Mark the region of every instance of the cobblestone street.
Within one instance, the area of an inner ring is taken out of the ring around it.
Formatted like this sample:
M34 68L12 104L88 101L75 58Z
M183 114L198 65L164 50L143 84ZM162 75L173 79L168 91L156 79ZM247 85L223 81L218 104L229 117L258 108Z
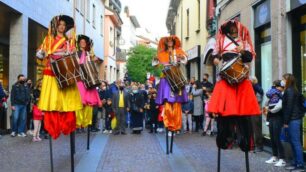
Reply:
M217 150L215 144L215 137L203 137L198 134L187 134L175 136L173 154L165 155L165 138L164 134L150 134L145 131L140 135L133 135L129 134L116 136L112 135L104 135L100 133L92 134L91 141L91 148L88 152L86 149L86 134L76 134L76 146L75 163L76 171L85 171L112 172L136 172L140 171L159 172L183 171L208 172L213 172L217 171ZM0 141L0 149L1 157L0 161L1 171L18 172L16 171L30 172L50 171L49 142L48 140L38 143L31 143L30 137L24 138L12 138L9 136L4 136ZM54 171L70 171L70 140L69 136L61 136L58 140L53 141L54 161ZM221 158L221 171L234 172L245 171L244 154L237 148L232 150L222 151ZM285 170L281 168L277 168L263 162L270 157L269 153L263 152L261 153L250 153L250 167L251 171L266 171L264 172L275 171L280 172ZM105 140L105 144L101 143Z

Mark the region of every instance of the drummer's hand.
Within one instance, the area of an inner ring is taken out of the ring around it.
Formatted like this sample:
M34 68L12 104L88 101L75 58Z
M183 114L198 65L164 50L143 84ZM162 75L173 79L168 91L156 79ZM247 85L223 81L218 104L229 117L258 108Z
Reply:
M216 65L217 66L220 62L221 61L217 58L216 57L213 61L214 65Z
M237 47L236 46L236 51L241 53L242 55L244 52L242 45L241 45Z

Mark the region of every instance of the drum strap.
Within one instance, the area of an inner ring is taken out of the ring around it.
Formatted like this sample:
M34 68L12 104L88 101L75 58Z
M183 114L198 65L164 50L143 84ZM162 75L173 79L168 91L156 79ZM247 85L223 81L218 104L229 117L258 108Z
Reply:
M239 46L239 45L230 35L226 34L224 35L229 39L237 46Z

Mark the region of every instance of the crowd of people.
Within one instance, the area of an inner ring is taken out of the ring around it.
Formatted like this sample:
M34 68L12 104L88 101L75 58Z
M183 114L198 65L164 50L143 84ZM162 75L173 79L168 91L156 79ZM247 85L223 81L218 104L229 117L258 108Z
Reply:
M159 133L164 132L163 121L163 106L156 104L157 90L158 86L152 81L148 80L147 84L143 84L136 82L131 82L119 80L113 83L109 83L105 81L96 89L103 106L94 106L92 120L92 124L89 128L91 132L97 132L101 130L105 134L123 135L127 134L126 128L130 128L132 134L139 134L146 129L151 133ZM286 166L287 169L304 169L303 150L301 143L301 125L304 112L300 102L303 101L303 95L297 91L294 75L290 74L285 74L281 80L275 80L272 87L265 93L258 83L256 78L252 78L253 88L259 103L263 108L263 113L266 117L266 125L268 125L270 134L272 151L272 157L264 162L280 167L285 166L285 151L282 142L287 140L291 145L293 156L293 162ZM39 100L41 83L38 81L35 87L31 81L22 74L18 76L17 81L12 87L10 95L12 113L11 118L11 136L25 137L28 135L33 135L33 142L41 141L41 134L48 138L43 126L43 113L37 107L37 101ZM215 124L215 117L208 113L207 109L214 86L209 80L209 75L204 73L202 82L191 78L185 88L188 95L188 101L182 105L182 130L176 134L194 133L199 133L203 136L209 135L212 136L217 132ZM254 153L263 151L263 140L261 128L262 117L254 116L252 119L252 127L254 135L255 149ZM6 102L9 96L7 92L1 86L0 90L1 106L8 108ZM78 133L85 130L80 127L77 131ZM265 96L267 97L267 101L263 102Z

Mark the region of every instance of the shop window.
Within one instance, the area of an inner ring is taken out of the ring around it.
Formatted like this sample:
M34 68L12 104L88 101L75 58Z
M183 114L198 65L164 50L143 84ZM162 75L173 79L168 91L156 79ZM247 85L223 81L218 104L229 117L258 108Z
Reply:
M9 69L9 48L10 47L6 46L0 44L0 83L4 86L2 87L8 90L8 85Z

